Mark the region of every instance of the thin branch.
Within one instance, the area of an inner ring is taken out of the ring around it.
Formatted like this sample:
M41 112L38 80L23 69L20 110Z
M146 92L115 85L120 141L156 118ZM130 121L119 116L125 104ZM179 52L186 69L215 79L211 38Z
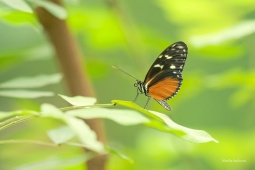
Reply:
M33 115L29 115L27 116L16 116L6 120L0 123L0 131L5 129L9 127L25 121L35 116Z
M65 111L79 109L87 108L100 107L111 107L116 105L113 103L109 104L96 104L92 105L80 106L72 106L68 107L60 108L60 110Z
M40 145L49 146L53 147L58 146L57 144L45 142L34 140L19 139L17 140L0 140L0 144L11 144L26 143L36 144Z

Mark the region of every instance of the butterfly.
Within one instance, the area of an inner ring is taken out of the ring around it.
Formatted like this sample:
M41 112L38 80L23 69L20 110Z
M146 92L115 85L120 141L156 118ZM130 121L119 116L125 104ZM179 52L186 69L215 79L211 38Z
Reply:
M134 102L137 100L139 94L145 94L148 98L148 99L144 108L146 107L150 99L152 98L154 99L167 110L171 110L171 108L166 101L174 97L179 91L183 81L182 74L186 59L187 59L188 49L187 45L183 42L179 41L174 43L168 47L159 55L150 68L145 77L144 81L138 80L133 76L122 70L118 68L121 71L136 79L134 86L137 87L137 93Z

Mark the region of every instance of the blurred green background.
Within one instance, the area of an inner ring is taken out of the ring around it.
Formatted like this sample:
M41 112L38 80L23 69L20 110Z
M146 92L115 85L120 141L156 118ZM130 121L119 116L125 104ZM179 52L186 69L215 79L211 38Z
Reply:
M168 101L174 111L168 112L155 101L151 100L147 108L168 114L177 123L190 128L207 130L220 143L193 144L171 135L141 126L123 127L111 121L104 121L109 145L116 147L134 160L133 164L114 156L110 156L107 166L109 170L184 170L213 170L217 169L246 170L255 170L255 123L255 54L255 1L247 0L200 1L196 0L185 1L153 0L94 0L92 1L65 1L65 6L68 12L68 23L82 51L85 71L89 74L92 83L99 103L110 103L112 99L133 100L136 94L133 79L113 69L112 66L119 66L139 79L143 80L149 68L159 54L169 45L180 40L186 42L189 48L189 53L183 73L184 81L181 89L177 96ZM34 15L9 8L5 4L0 4L0 82L23 76L35 76L41 74L53 74L61 71L55 58L53 50ZM0 169L13 169L27 164L56 165L57 169L83 169L83 162L79 159L82 153L82 149L70 146L56 147L49 147L32 144L1 144L0 149ZM45 119L33 119L0 132L0 140L11 139L27 139L48 140L45 131L58 126L61 122ZM21 109L33 109L38 110L41 103L51 103L59 107L68 105L56 96L47 98L33 99L20 99L0 97L0 111L11 111ZM67 94L64 79L61 83L42 88L62 94ZM147 97L141 95L137 102L141 107L146 103Z

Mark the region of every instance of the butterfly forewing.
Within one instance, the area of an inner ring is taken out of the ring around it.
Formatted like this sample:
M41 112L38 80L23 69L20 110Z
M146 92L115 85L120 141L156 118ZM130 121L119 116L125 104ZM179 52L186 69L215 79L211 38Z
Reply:
M183 69L187 55L188 49L187 50L187 45L183 42L176 42L165 49L158 57L152 65L149 70L145 78L145 83L149 81L151 79L157 74L161 71L166 70L172 70L173 72L177 70L181 73Z
M147 74L144 81L144 85L147 92L151 97L155 99L163 106L167 109L170 108L164 100L166 100L172 97L177 93L180 88L182 81L182 75L181 73L185 64L185 59L186 61L188 49L186 44L183 42L177 42L173 44L172 44L161 53L152 65Z

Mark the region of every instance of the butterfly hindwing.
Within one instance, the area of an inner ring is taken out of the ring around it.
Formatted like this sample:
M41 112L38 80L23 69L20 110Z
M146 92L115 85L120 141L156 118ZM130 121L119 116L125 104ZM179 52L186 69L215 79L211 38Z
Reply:
M169 110L170 108L166 102L164 101L172 97L177 93L180 88L182 81L182 72L187 56L188 49L186 44L183 42L177 42L173 44L172 44L161 53L152 65L147 74L144 81L144 86L150 96L156 100L164 107Z
M171 107L167 104L166 100L158 100L156 101L166 109L169 110L171 110Z

